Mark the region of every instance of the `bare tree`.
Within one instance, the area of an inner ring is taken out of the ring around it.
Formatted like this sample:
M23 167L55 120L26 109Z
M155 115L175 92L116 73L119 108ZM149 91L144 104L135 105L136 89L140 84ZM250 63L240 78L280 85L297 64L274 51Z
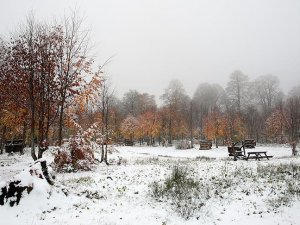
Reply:
M248 138L259 140L260 140L262 131L263 131L264 127L263 128L264 121L262 118L261 114L258 109L255 105L250 105L245 109L244 116L244 117L247 129Z
M148 111L155 111L157 107L156 104L155 100L154 95L150 95L147 93L139 93L138 91L134 90L129 90L129 91L125 93L123 99L122 98L123 108L123 116L125 117L129 114L130 114L136 117L143 113L147 112Z
M5 90L3 87L4 81L3 79L5 71L3 66L5 59L5 53L6 51L4 42L0 37L0 121L1 121L4 108L5 98ZM5 138L6 128L5 124L0 123L0 128L1 126L2 130L0 138L0 154L3 154L3 150Z
M248 76L244 75L242 72L237 70L233 72L230 76L230 80L227 85L226 90L227 97L232 107L236 108L236 110L240 113L241 113L242 108L244 108L247 103L248 98L247 93L248 95L248 89L249 85L248 80Z
M295 87L290 91L288 99L286 101L286 108L288 115L288 119L289 137L290 141L294 142L298 142L300 135L300 86L296 87Z
M140 112L139 105L139 100L140 94L138 91L134 90L129 90L129 91L125 93L122 100L124 113L124 116L126 116L129 114L130 114L136 117L137 116L138 116Z
M274 106L276 102L282 95L279 86L279 81L278 77L271 75L265 75L257 78L253 83L255 96L258 100L258 101L262 108L262 111L268 114Z
M216 107L221 107L222 104L224 104L223 100L225 96L225 94L223 88L217 84L216 84L203 83L199 84L193 96L193 102L194 106L193 108L194 118L193 120L196 125L202 136L203 132L203 119L208 116L209 113L213 111Z
M61 145L62 143L63 133L64 119L65 109L69 107L72 103L74 99L82 81L83 75L90 72L90 68L91 60L87 56L89 45L89 31L83 29L83 19L78 17L74 11L69 17L65 16L63 24L63 34L64 36L60 48L61 53L60 56L59 72L58 72L60 79L59 78L60 86L60 108L59 112L58 135L58 144Z
M102 81L102 85L99 89L99 94L98 109L99 109L101 113L102 123L102 134L104 135L104 139L101 144L101 158L100 162L104 162L108 165L109 164L107 160L107 147L109 142L109 138L111 131L110 126L109 128L110 120L110 112L112 105L114 97L113 95L113 91L111 90L110 83L107 77L104 77Z

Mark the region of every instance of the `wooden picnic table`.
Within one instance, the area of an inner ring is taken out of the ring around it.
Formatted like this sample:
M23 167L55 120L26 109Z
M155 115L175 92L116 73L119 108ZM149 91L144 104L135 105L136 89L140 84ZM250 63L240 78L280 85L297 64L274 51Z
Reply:
M248 156L244 158L246 159L244 160L252 159L259 160L263 158L267 158L269 161L269 157L270 158L274 157L272 156L267 155L267 152L265 151L250 151L252 152L247 152Z
M212 147L212 141L208 140L204 140L200 141L200 146L199 150L210 150Z
M23 151L24 146L24 142L23 139L13 139L11 140L7 140L4 146L5 147L5 151L8 153L14 152L18 152L22 153Z

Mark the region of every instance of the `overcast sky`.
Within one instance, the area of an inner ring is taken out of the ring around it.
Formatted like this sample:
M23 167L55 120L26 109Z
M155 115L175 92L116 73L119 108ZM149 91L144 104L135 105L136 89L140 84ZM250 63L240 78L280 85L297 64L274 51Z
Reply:
M300 84L300 0L294 0L88 0L82 1L60 0L0 0L0 35L4 35L13 30L21 23L32 9L38 18L50 20L54 17L60 17L70 8L77 8L81 15L85 16L87 26L92 30L92 39L95 44L93 51L97 56L97 61L101 64L109 57L114 56L112 62L107 66L106 71L112 78L112 82L119 96L130 89L136 89L141 92L146 92L160 96L172 78L181 80L188 94L192 95L199 83L205 82L218 83L225 87L231 73L238 68L252 79L260 75L271 74L278 76L281 82L281 86L286 93L292 87Z

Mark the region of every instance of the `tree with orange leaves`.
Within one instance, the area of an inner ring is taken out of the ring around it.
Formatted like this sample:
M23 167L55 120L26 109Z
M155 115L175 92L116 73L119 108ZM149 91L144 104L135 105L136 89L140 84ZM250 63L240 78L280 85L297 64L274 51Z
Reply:
M269 117L266 120L265 125L266 133L267 137L273 141L277 142L284 143L284 133L286 129L288 124L286 119L287 117L287 112L282 108L284 107L279 107L271 113Z
M132 143L137 133L139 125L139 121L134 117L132 115L128 115L126 119L121 123L121 132L123 136L127 139L131 139L130 140Z
M220 111L216 110L210 112L206 118L204 120L204 133L207 139L211 140L215 140L216 146L217 149L218 147L218 141L220 138L224 138L225 136L227 126L227 122L224 116Z
M232 113L231 111L227 111L226 117L225 118L226 122L225 137L227 143L230 144L233 142L235 142L240 141L240 140L245 138L246 134L246 130L245 123L243 118L240 114L236 113Z
M139 121L138 125L139 123L138 135L141 139L146 138L147 142L147 145L153 145L154 143L155 137L158 137L159 131L159 125L158 116L155 112L149 111L148 111L139 116L138 121Z

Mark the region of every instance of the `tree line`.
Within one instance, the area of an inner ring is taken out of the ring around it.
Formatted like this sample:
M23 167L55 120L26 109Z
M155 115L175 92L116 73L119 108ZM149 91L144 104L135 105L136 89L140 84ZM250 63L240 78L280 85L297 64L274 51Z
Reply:
M119 106L119 111L123 112L124 121L121 125L120 131L129 138L130 136L140 140L146 139L151 141L155 139L159 141L166 140L170 145L175 140L188 139L192 142L195 140L211 140L217 144L229 144L248 138L256 140L263 143L284 143L298 141L300 133L299 127L300 123L299 109L300 111L300 86L293 87L286 96L279 87L280 83L278 77L271 75L263 75L254 80L250 80L243 72L236 70L229 75L229 80L225 88L218 84L200 83L192 97L188 96L185 91L182 84L179 80L172 80L159 98L164 102L161 107L156 107L155 100L146 110L141 96L147 94L141 94L136 91L130 91L125 94Z
M225 88L218 84L200 83L192 97L188 96L179 80L172 80L164 91L160 98L164 104L158 107L154 96L147 93L141 93L135 90L128 90L120 100L115 96L108 77L103 72L103 67L105 63L97 68L93 59L87 55L90 46L89 37L89 32L83 28L82 21L74 13L58 22L46 23L35 20L33 16L28 17L25 25L7 39L0 39L0 105L1 153L3 149L3 144L7 139L22 138L31 148L31 155L34 160L41 157L49 145L62 145L65 139L78 134L87 135L101 143L104 160L108 144L123 142L125 138L142 144L152 145L161 144L173 144L174 140L191 140L192 146L195 141L203 139L212 140L217 144L228 144L247 138L251 138L261 142L283 143L297 141L299 137L300 115L300 86L293 87L286 96L280 89L278 77L271 75L263 75L254 80L249 80L248 76L237 70L229 75L229 81Z

